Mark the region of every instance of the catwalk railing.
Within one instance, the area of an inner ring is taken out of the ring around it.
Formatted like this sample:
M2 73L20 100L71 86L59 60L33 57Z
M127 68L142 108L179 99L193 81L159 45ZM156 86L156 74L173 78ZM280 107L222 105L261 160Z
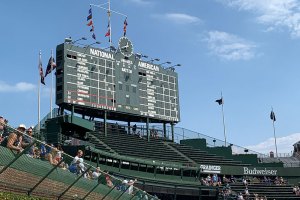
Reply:
M35 196L62 199L138 199L157 199L157 198L137 188L133 185L134 181L125 181L117 177L112 176L106 172L79 159L75 159L71 156L63 152L60 147L51 146L39 140L13 128L9 127L11 134L15 134L19 137L22 137L24 142L17 144L20 148L18 152L0 145L0 186L1 190L14 191L21 193L25 193L31 196ZM2 141L3 146L4 142L7 138Z

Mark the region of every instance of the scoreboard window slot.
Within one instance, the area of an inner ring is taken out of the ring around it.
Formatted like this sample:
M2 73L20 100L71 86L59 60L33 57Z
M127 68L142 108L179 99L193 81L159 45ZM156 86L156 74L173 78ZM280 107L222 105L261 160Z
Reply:
M174 90L170 90L170 96L175 96L175 94Z
M99 73L104 74L105 74L105 68L103 67L99 67Z
M126 104L129 105L130 105L130 97L128 96L126 96Z
M121 87L123 87L122 83L119 83L119 90L123 90L123 88Z
M175 81L174 77L171 76L170 75L169 80L171 83L176 83L173 81Z
M101 74L99 74L99 81L103 80L102 81L105 79L105 75Z
M77 60L77 56L75 55L67 54L67 58L68 58L72 59Z
M130 80L130 76L129 73L124 73L124 79L126 82Z
M107 59L106 64L106 66L112 68L112 61L108 61Z
M169 89L165 89L164 91L164 95L170 95L170 90Z
M163 81L167 82L168 80L168 76L167 75L163 75Z
M136 93L137 89L136 90L136 86L132 86L132 92L135 93Z
M105 60L101 59L99 59L99 65L101 66L105 66Z
M165 110L165 116L171 116L171 114L170 110Z

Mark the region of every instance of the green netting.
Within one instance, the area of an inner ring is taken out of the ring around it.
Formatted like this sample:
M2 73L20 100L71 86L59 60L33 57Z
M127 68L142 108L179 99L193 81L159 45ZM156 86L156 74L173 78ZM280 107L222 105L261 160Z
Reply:
M24 192L29 192L32 194L37 194L42 196L59 198L57 197L77 199L100 199L105 196L108 199L141 199L139 189L135 188L129 192L128 188L129 186L120 179L112 176L102 170L99 171L100 175L99 178L93 178L93 172L97 170L95 167L85 162L80 161L80 159L75 160L72 156L63 153L61 149L48 145L25 134L22 137L26 136L36 143L32 148L32 149L28 147L25 151L18 153L0 145L0 169L6 166L9 168L0 171L0 186L4 186ZM71 165L75 167L75 171L70 170ZM18 130L12 130L16 132Z

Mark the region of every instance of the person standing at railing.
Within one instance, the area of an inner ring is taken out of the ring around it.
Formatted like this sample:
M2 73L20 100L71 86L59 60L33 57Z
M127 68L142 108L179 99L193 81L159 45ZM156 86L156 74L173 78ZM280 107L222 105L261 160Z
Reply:
M13 150L17 151L17 153L19 153L23 151L22 143L23 139L23 133L25 132L26 128L27 127L23 124L20 124L16 131L15 132L11 132L8 137L7 137L2 141L1 145L10 149Z
M135 123L132 128L132 131L134 135L136 134L137 126Z
M22 146L25 147L26 147L32 143L33 141L32 137L33 135L33 129L30 127L29 127L26 132L27 134L28 135L24 135L23 138ZM32 146L31 147L27 152L25 152L28 156L33 157L34 157L34 148L36 147Z

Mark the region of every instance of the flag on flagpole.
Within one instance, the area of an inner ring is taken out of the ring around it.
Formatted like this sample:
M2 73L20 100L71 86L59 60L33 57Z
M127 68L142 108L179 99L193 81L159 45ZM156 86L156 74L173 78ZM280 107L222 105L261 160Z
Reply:
M46 72L45 77L53 71L51 70L54 70L56 66L55 59L51 56L49 59L48 64L46 70Z
M87 21L91 20L92 18L92 14L91 14L87 17Z
M275 114L273 111L273 109L270 114L270 119L274 121L275 123L276 119Z
M88 26L89 26L93 25L93 21L92 20L88 22L87 25Z
M96 40L96 36L93 32L92 37L92 38Z
M126 35L128 22L127 24L127 17L124 22L124 29L123 27L124 34L124 38Z
M105 38L106 37L110 36L110 24L108 23L107 29L108 27L107 33L105 34Z
M92 25L92 29L91 27L90 32L94 32L94 25Z
M40 77L41 80L40 80L43 85L45 85L44 76L42 65L41 56L39 58L39 65L38 66Z
M215 103L216 101L219 105L223 105L224 103L223 98L220 99L215 100Z
M92 19L92 9L90 5L89 14L87 18L87 22L88 21Z

